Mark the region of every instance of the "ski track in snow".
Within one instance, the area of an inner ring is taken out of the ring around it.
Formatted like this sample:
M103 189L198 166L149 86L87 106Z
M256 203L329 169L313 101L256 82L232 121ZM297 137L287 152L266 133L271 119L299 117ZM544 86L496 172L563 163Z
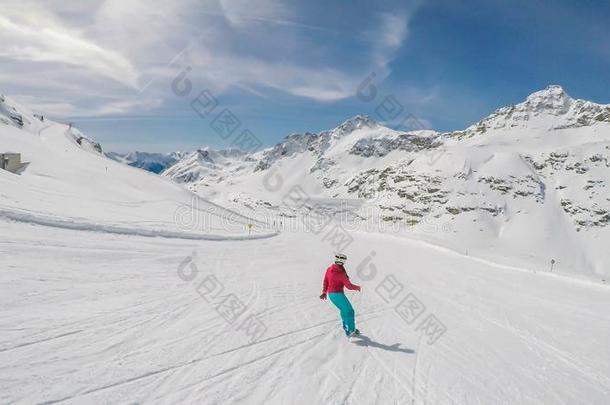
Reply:
M605 312L610 296L608 288L501 267L416 241L358 233L348 269L357 283L356 267L372 247L377 251L377 268L395 274L449 329L434 345L428 345L424 336L408 325L374 292L376 284L362 281L362 294L347 293L357 310L357 322L365 338L344 338L335 307L318 299L321 277L332 249L310 234L286 234L257 241L200 241L166 238L160 239L64 229L14 222L1 222L0 251L9 267L0 280L4 293L0 301L0 403L204 403L208 404L249 403L425 404L582 403L603 404L610 392L607 340L610 335L610 316ZM179 262L196 250L200 271L214 275L269 327L264 337L255 343L222 319L196 292L197 281L185 282L175 274ZM396 266L395 255L404 255L406 267ZM302 256L303 248L317 255Z
M0 209L0 219L10 220L14 221L73 230L99 232L123 235L150 237L159 237L179 239L208 240L243 240L262 239L276 236L278 232L271 232L263 234L245 235L227 235L199 233L158 229L147 229L107 224L99 224L87 222L83 219L50 217L46 215L21 211L4 209Z

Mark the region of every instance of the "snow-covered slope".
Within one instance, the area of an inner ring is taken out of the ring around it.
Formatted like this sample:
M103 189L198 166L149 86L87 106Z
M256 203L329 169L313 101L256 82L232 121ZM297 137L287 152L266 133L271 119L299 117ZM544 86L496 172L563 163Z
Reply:
M3 95L0 95L0 128L10 127L11 128L22 129L30 133L36 133L47 126L44 121L44 117L34 113L26 107Z
M330 302L318 300L324 270L333 256L332 246L317 234L288 232L267 240L214 242L113 235L10 223L0 234L0 316L0 404L58 403L65 404L206 404L282 405L339 404L351 405L406 404L472 405L477 404L576 404L607 405L610 392L610 287L508 267L403 238L357 232L348 251L347 269L353 282L362 285L361 293L348 292L363 338L345 339L337 310ZM245 305L246 311L234 320L235 309L221 311L218 306L227 294ZM194 264L199 271L192 280L176 271L186 264ZM248 330L242 324L253 314L263 323L260 329ZM440 322L435 330L421 324L432 315ZM415 306L399 312L397 304L408 297Z
M536 257L540 269L549 269L551 260L556 260L555 271L603 279L609 276L610 254L605 247L610 239L610 106L570 98L560 86L550 86L531 95L522 103L501 109L463 131L440 133L432 131L400 132L382 126L363 116L354 117L331 131L290 135L273 147L254 154L234 165L203 165L192 159L190 166L180 163L179 180L191 180L189 187L219 203L232 203L234 207L245 207L250 214L291 216L309 213L319 199L338 198L359 201L360 208L354 213L361 226L373 230L401 229L443 242L461 251L477 252L483 256L497 250L510 261ZM286 194L297 185L312 199L299 210L286 205ZM171 169L164 174L175 178L177 172ZM270 181L277 183L282 187L269 186Z
M100 145L89 139L76 129L46 119L42 120L34 116L31 111L5 98L0 105L0 152L21 152L22 160L29 163L26 170L19 175L0 169L0 220L7 219L78 229L92 229L110 232L131 234L221 239L229 237L242 238L272 234L263 223L258 223L204 200L167 179L113 161L104 156ZM13 119L5 117L21 116L22 125Z

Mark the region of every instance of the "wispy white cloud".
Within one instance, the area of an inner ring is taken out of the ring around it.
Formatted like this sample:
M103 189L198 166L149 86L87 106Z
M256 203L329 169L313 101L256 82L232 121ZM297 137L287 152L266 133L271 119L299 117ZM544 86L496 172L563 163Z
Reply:
M159 107L163 104L161 99L130 99L126 100L117 100L111 101L96 109L93 114L80 114L85 116L89 115L100 116L131 113L139 111L145 111L154 109Z
M26 13L18 12L14 8L4 11L4 15L0 15L0 34L2 38L2 47L0 51L0 57L32 63L53 63L73 65L87 70L93 75L100 75L132 87L136 87L138 75L135 68L128 59L116 51L104 48L92 41L85 38L76 31L68 28L59 22L48 12L44 12L35 7Z
M8 0L11 4L0 13L0 60L5 68L0 77L0 86L13 92L45 100L37 103L39 108L64 116L125 114L159 107L170 98L168 83L176 72L177 66L191 65L195 76L206 86L220 93L229 88L238 87L264 98L268 89L316 101L329 102L351 97L364 76L374 69L382 79L391 73L389 66L408 37L411 10L394 14L380 13L361 28L369 34L368 46L360 50L358 69L342 60L342 54L349 51L309 35L313 31L332 31L333 27L319 27L301 19L299 5L288 6L272 0L104 0L100 2L83 2L75 0L22 1ZM319 58L322 49L330 54L333 58Z
M403 45L408 39L409 31L409 25L413 14L413 10L404 10L393 13L381 13L374 18L375 24L367 29L364 33L365 40L369 45L368 63L366 65L369 72L374 71L376 75L376 80L381 81L385 80L391 73L391 64L395 59L399 51Z
M13 96L16 100L29 107L34 111L57 117L99 117L146 112L159 107L163 104L161 99L139 99L107 100L103 101L95 100L89 102L75 103L40 96L22 95L18 94Z
M389 63L395 58L396 52L401 48L408 35L409 14L383 14L381 17L381 29L376 35L376 39L374 42L373 51L376 65L380 68L386 68Z
M245 25L253 24L252 17L244 18L243 14L247 9L245 1L242 7L237 7L231 2L233 9L226 15L231 25L241 29L236 35L240 47L247 48L244 43L251 43L255 47L286 49L287 54L301 56L294 61L280 53L241 53L231 48L230 43L216 40L218 31L200 41L196 52L189 52L184 59L184 63L193 66L212 88L221 91L230 86L246 86L250 89L267 87L293 95L323 102L331 102L354 96L359 83L371 71L375 70L381 80L390 74L389 65L407 38L410 14L380 14L377 19L371 19L368 34L368 48L359 56L359 69L355 69L350 65L342 62L342 55L349 51L347 49L334 49L333 58L322 63L313 56L308 61L307 54L316 55L316 49L311 49L312 44L304 40L302 35L292 34L280 39L272 37L269 44L268 31L250 26L245 35L239 36ZM284 18L294 18L286 10L261 7L255 17L257 22L261 18L262 10L269 10L265 20L276 23ZM232 38L224 26L219 30ZM317 44L321 47L326 44Z
M264 23L295 28L300 28L318 31L333 31L330 28L318 26L313 24L295 21L294 11L289 9L286 5L272 0L259 0L255 2L251 0L218 0L221 8L221 13L216 13L206 12L211 15L220 15L227 19L233 27L245 28L254 24Z
M232 25L241 27L254 22L267 21L286 21L286 18L290 16L291 12L286 6L276 1L270 0L259 0L254 3L249 0L219 0L220 7L224 16Z

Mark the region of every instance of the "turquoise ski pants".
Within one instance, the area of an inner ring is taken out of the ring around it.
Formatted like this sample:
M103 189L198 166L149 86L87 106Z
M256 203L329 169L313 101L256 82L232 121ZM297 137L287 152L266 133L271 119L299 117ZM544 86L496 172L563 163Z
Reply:
M345 330L346 335L348 335L355 330L355 313L353 307L344 293L329 293L328 295L330 300L340 311L342 322L343 329Z

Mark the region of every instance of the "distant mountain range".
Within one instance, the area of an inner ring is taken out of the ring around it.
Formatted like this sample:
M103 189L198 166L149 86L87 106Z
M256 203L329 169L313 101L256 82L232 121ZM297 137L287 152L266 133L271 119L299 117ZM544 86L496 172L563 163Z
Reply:
M135 151L137 152L122 153L110 152L106 153L106 156L116 161L135 167L158 174L180 161L186 154L182 152L173 152L165 154L161 153L152 153Z
M532 94L520 104L501 108L464 130L443 133L429 130L404 132L385 127L365 116L355 116L330 131L289 135L274 146L254 153L206 148L185 154L155 155L154 165L148 155L131 161L131 165L139 167L153 166L161 174L218 203L244 210L250 215L263 211L288 218L317 209L323 199L341 199L358 203L352 212L357 218L404 226L414 231L427 232L450 243L461 245L463 240L469 240L473 248L498 246L512 255L542 255L548 259L557 258L576 267L585 267L594 272L604 272L602 234L607 235L610 229L610 106L572 98L559 86L550 86ZM294 207L286 203L286 196L296 186L310 199L302 207ZM267 187L270 177L281 179L281 187ZM570 246L580 246L581 255L569 257Z

